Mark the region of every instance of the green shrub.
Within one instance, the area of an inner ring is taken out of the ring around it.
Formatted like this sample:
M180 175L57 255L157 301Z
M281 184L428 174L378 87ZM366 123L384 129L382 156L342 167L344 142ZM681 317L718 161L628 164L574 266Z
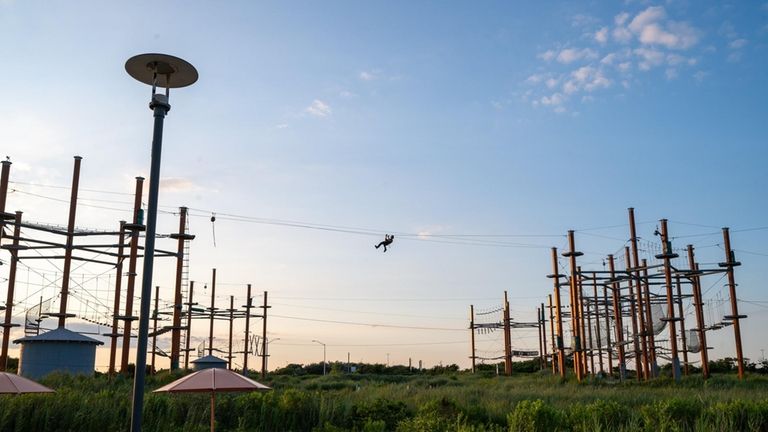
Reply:
M518 403L513 412L508 415L507 421L510 432L543 432L563 430L566 428L566 420L561 412L539 399L537 400L524 400Z

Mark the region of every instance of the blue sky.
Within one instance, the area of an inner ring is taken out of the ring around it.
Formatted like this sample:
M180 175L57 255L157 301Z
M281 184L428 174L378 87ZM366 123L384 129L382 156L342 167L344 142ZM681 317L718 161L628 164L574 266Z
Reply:
M0 51L5 65L0 72L0 143L13 162L12 181L69 185L72 155L83 155L83 188L130 193L134 176L147 174L151 125L147 88L129 78L122 68L127 57L144 52L164 52L185 58L198 68L201 80L192 87L173 91L164 135L162 206L199 209L193 219L192 279L204 283L215 266L222 281L271 291L276 316L454 329L447 331L370 327L276 318L271 323L273 364L318 360L312 338L327 342L329 358L377 361L407 362L408 357L468 365L466 317L469 304L491 308L509 291L514 316L527 321L550 290L549 246L563 247L565 231L626 224L626 207L636 207L641 237L651 240L656 220L667 217L674 236L717 232L722 225L740 229L766 226L766 58L768 5L763 2L483 2L381 2L137 3L119 6L96 2L0 2ZM766 266L768 230L734 233L733 243L744 265L737 270L740 298L766 302L759 271ZM8 209L22 209L31 221L65 223L66 205L22 192L66 200L67 190L17 184ZM577 233L577 247L587 252L583 264L601 267L602 255L619 251L628 235L626 226ZM84 197L122 201L109 204L124 211L80 209L78 225L107 228L129 215L130 197L83 192ZM222 213L367 229L373 236L230 221ZM763 346L756 330L768 323L765 303L742 305L751 317L744 323L746 355L757 358ZM503 247L420 241L416 234L544 235L540 237L491 237ZM708 263L722 258L717 234L690 238ZM156 279L164 299L170 299L173 265L162 264ZM371 248L385 232L406 233L386 255ZM715 355L726 355L733 344L729 329L715 334ZM220 296L245 296L241 285L221 285ZM161 215L160 230L171 231L176 224L173 215ZM209 213L218 213L214 248ZM536 345L525 333L516 344L522 348ZM713 279L713 304L724 290Z

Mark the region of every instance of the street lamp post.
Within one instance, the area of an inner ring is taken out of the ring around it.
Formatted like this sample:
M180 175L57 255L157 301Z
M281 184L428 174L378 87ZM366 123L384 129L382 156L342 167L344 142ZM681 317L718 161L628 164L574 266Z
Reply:
M152 86L151 100L149 106L154 112L154 124L151 151L151 161L143 268L138 340L132 402L131 432L141 431L149 321L156 229L163 128L164 119L170 109L169 98L170 88L186 87L196 82L198 78L197 70L189 63L177 57L161 54L142 54L130 58L125 65L126 72L138 81ZM165 94L155 92L158 87L165 88Z
M323 347L323 374L325 377L326 373L326 344L317 340L313 340L311 341L322 345Z

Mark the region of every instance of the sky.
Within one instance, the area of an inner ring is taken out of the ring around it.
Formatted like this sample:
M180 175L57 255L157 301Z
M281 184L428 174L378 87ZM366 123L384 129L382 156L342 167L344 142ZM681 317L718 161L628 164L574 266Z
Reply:
M178 206L191 208L190 275L198 302L210 302L211 268L218 269L217 307L228 307L229 296L244 305L248 282L258 294L269 291L270 368L322 360L320 341L326 344L328 359L398 364L469 364L468 310L493 311L508 293L513 320L533 321L536 307L552 293L550 247L564 248L566 230L574 230L582 268L601 270L606 254L622 255L628 237L627 207L635 207L641 241L654 242L659 219L669 218L674 248L694 244L702 264L723 261L721 227L731 227L733 248L743 265L736 269L746 356L757 361L768 347L759 332L768 324L768 301L759 272L768 265L766 188L768 3L707 1L541 2L151 2L26 2L2 0L0 4L0 139L2 154L13 161L7 211L23 210L25 220L65 225L73 155L83 156L77 226L110 230L130 217L135 176L148 176L152 123L149 88L126 75L124 61L139 53L158 52L182 57L197 67L201 79L191 87L171 91L163 145L159 232L176 231ZM113 268L90 264L75 271L73 280L92 280L77 289L92 305L73 302L74 313L87 314L112 301ZM56 295L56 287L42 281L62 265L35 259L19 271L17 310ZM708 316L719 321L729 297L722 280L712 276L704 282ZM165 308L172 298L174 262L159 261L154 280ZM734 355L732 330L728 328L709 334L714 358ZM478 335L478 356L501 356L500 334ZM515 349L538 349L535 329L512 332ZM372 248L389 232L396 240L387 253ZM204 340L207 322L193 324L194 343ZM216 323L216 346L225 341L228 326ZM69 326L89 332L108 332L75 320ZM105 367L104 351L100 349L96 366ZM157 247L174 248L173 242L161 239ZM7 278L8 265L0 267L0 277Z

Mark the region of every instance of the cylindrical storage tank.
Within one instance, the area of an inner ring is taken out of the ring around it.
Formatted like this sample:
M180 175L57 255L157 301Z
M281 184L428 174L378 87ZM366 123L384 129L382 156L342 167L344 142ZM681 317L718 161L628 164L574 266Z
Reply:
M61 327L39 335L24 337L13 341L21 346L18 374L28 378L38 379L52 372L64 372L72 374L79 374L92 375L95 370L95 353L97 345L104 345L102 342Z
M211 368L226 368L227 364L227 361L211 355L208 355L192 361L194 365L194 370L198 371L201 370Z

